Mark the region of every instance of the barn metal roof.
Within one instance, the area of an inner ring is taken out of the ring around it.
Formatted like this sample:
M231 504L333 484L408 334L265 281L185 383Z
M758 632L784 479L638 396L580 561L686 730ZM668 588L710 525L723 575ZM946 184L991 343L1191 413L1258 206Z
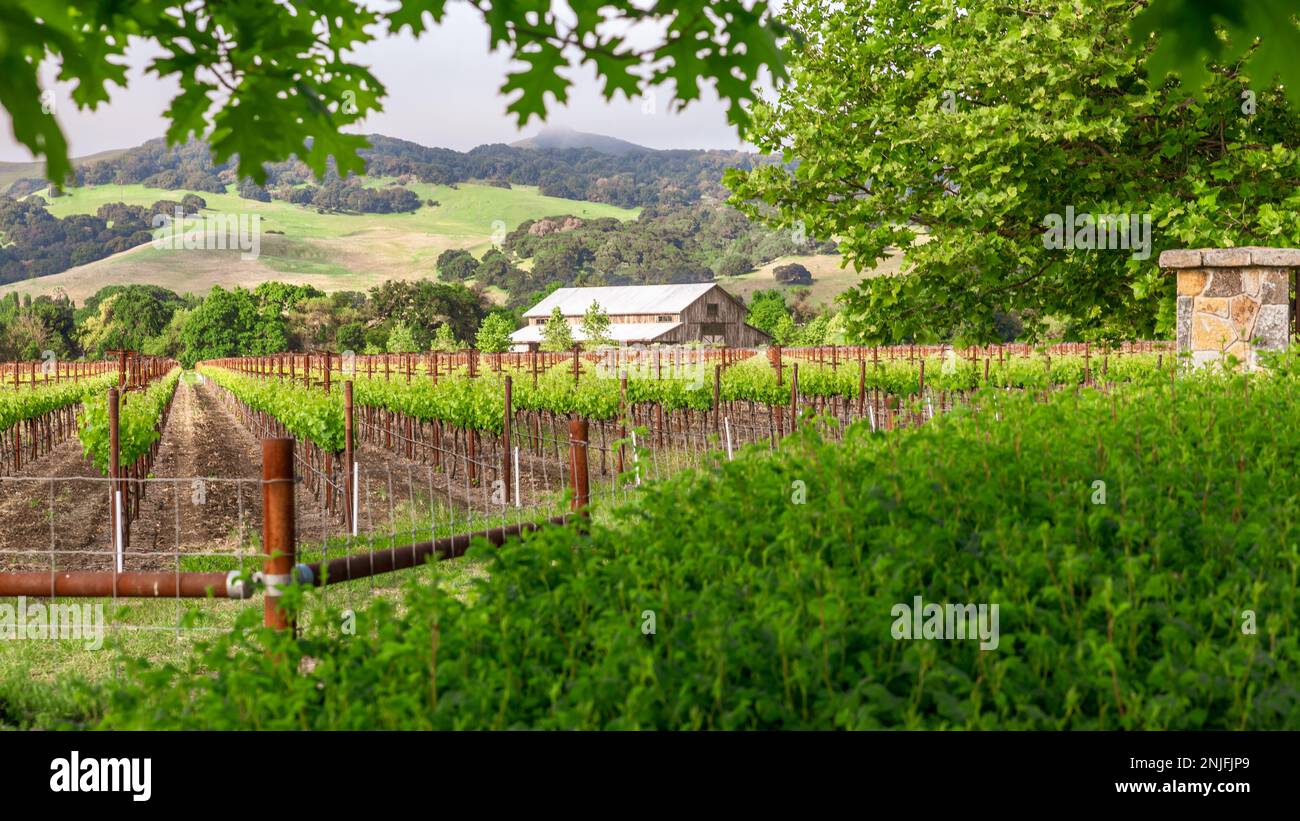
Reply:
M665 323L611 323L608 330L608 337L616 343L647 342L652 341L683 324L678 322L667 322ZM511 337L512 344L541 343L544 325L529 325L512 332ZM570 330L576 342L586 339L580 327L570 326Z
M557 305L564 316L583 316L594 300L609 315L672 313L681 312L701 296L716 286L716 283L691 283L683 284L573 288L560 288L523 314L524 317L548 317Z

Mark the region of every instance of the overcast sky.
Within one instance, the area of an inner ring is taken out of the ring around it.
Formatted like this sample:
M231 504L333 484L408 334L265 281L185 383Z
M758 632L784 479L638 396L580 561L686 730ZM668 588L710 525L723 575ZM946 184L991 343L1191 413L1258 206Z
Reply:
M536 133L542 126L535 118L522 133L504 110L509 101L496 93L511 65L502 53L488 54L487 28L476 11L464 4L449 4L448 17L417 40L408 34L381 38L354 54L355 61L368 66L388 90L383 112L366 119L357 130L410 140L419 144L465 150L484 143L513 141ZM575 83L567 105L551 109L547 125L605 134L654 148L738 148L742 145L725 116L725 106L706 88L703 98L678 115L667 112L667 95L661 89L658 100L604 101L593 71L589 67L570 73ZM54 84L57 116L68 139L72 156L82 156L104 150L134 146L164 134L166 124L162 115L179 87L142 71L153 53L145 43L128 50L129 88L114 89L111 102L94 113L78 111L70 102L68 84ZM0 161L31 161L30 152L14 141L8 116L0 109ZM47 89L55 67L47 66Z

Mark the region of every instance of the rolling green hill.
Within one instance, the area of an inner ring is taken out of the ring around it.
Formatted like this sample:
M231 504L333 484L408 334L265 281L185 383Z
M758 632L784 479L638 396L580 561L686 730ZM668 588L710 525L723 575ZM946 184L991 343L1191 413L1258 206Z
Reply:
M179 200L188 193L197 193L208 203L204 214L255 214L261 217L261 245L259 258L244 260L236 250L177 250L144 245L58 274L1 286L0 294L15 291L36 295L62 290L79 303L105 285L132 283L159 285L181 293L205 294L213 286L251 286L270 279L313 285L326 291L362 290L388 279L433 277L437 255L450 248L464 248L480 255L492 242L527 219L568 214L586 218L607 217L634 219L640 210L543 196L533 187L516 186L510 189L469 183L451 186L416 183L405 185L422 198L440 203L405 214L321 214L312 208L275 201L265 203L225 194L159 190L138 185L106 185L70 189L66 195L49 200L48 210L54 217L94 213L103 204L120 202L147 206L164 199Z

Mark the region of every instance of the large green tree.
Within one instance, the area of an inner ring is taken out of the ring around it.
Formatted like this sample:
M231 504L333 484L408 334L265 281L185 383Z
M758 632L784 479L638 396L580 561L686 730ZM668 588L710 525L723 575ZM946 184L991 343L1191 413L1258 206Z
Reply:
M895 248L905 249L904 275L869 278L845 296L847 332L852 339L888 340L951 334L970 340L997 339L995 318L1015 309L1033 334L1051 314L1069 319L1079 336L1168 334L1173 282L1155 264L1159 251L1168 247L1243 244L1293 244L1300 240L1300 159L1296 154L1297 119L1270 76L1248 76L1239 66L1215 67L1199 97L1173 79L1147 77L1147 49L1133 48L1124 33L1142 7L1127 0L1094 0L1084 10L1071 0L1028 0L1012 5L992 0L946 4L888 0L844 5L827 0L795 0L787 15L805 43L791 63L791 81L771 103L755 107L750 137L761 149L782 154L788 163L728 174L737 206L781 229L838 238L846 262L866 272ZM1152 222L1150 255L1120 250L1057 250L1044 246L1045 221L1072 208L1076 213L1150 215ZM1250 90L1255 105L1245 106L1242 92Z
M81 347L90 355L101 356L108 350L117 349L143 350L148 339L162 333L171 321L173 314L185 305L185 299L168 289L149 285L113 285L102 288L88 299L82 309L76 312Z
M272 305L261 305L252 292L238 287L228 291L215 285L204 301L187 316L181 335L183 346L182 362L188 368L200 360L230 356L264 355L284 350L287 344L285 322L278 308Z
M177 83L180 90L167 111L169 142L182 143L193 133L209 138L218 163L239 155L239 176L265 183L264 164L297 155L321 178L332 157L340 174L365 170L358 151L368 146L365 136L341 131L381 109L386 90L377 77L349 56L375 39L405 32L418 35L444 19L451 0L400 0L381 9L351 0L310 0L291 4L242 0L134 0L128 3L97 0L6 0L0 4L0 103L12 117L14 138L47 161L47 177L60 182L71 172L65 139L40 84L39 69L46 58L59 61L58 79L73 83L72 100L79 108L93 109L109 100L112 86L127 86L126 48L143 40L155 54L146 70ZM770 16L767 0L666 0L649 5L626 0L519 0L509 3L457 0L479 12L489 28L488 47L514 59L500 91L511 99L507 109L524 126L533 116L544 117L548 104L565 103L572 81L565 74L581 65L592 67L608 100L620 92L628 96L671 85L675 107L699 98L702 82L711 82L737 125L746 122L745 108L763 72L784 76L778 42L784 28Z
M457 339L472 339L489 303L481 293L472 291L459 284L445 284L422 279L418 280L389 280L369 291L371 307L374 315L387 321L403 321L410 327L419 350L428 350L433 339L434 329L441 323L448 323Z

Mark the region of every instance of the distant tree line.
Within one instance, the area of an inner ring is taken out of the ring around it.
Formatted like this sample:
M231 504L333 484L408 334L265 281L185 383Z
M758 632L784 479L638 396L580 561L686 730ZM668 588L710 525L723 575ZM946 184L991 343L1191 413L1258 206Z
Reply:
M78 308L64 295L33 297L14 293L0 297L0 358L38 359L48 349L61 357L102 356L106 351L125 348L178 358L187 365L205 358L325 349L375 353L460 348L473 341L490 315L489 335L502 350L519 321L517 314L497 310L482 292L461 285L422 280L388 281L365 292L344 291L327 294L313 287L270 281L251 289L214 287L206 296L181 295L161 287L149 285L115 285L103 287Z
M633 151L616 155L589 149L524 149L501 144L484 145L467 152L425 146L380 135L370 135L371 148L362 152L368 176L396 178L400 181L450 185L474 180L503 187L515 185L537 186L543 195L629 207L670 207L724 199L729 193L719 182L727 168L750 169L770 161L757 155L736 151ZM222 193L233 185L240 194L256 200L278 189L291 189L309 182L318 185L339 179L332 170L320 181L297 159L267 165L268 178L265 187L242 181L236 171L238 158L214 165L207 144L194 139L172 148L159 138L115 156L79 166L74 173L76 185L137 184L159 189ZM390 201L359 199L343 207L319 203L303 203L333 210L367 211L354 205L384 205L392 211L413 210ZM20 196L37 189L29 179L10 193Z

